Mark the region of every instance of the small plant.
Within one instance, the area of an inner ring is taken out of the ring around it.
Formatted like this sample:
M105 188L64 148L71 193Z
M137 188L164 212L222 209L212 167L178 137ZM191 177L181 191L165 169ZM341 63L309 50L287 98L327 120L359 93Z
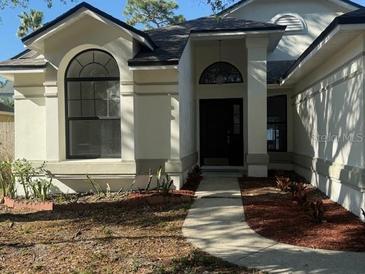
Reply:
M153 170L149 169L149 179L147 185L145 189L145 191L149 191L152 183L153 178L152 171Z
M25 197L26 199L30 199L30 188L32 177L36 175L36 170L29 161L28 161L24 159L19 159L15 161L14 161L12 166L14 174L19 181L23 188Z
M86 175L88 183L89 183L92 189L93 194L97 195L98 196L106 196L106 193L98 183L88 175Z
M317 200L311 202L310 205L310 209L311 217L313 218L314 222L319 224L323 222L324 212L323 202L321 199L317 199Z
M280 190L285 192L290 190L290 185L291 183L290 178L286 177L278 177L277 175L276 180L276 182L277 186Z
M199 165L195 165L192 171L193 174L197 176L201 176L202 175L202 171Z
M16 180L14 174L13 176L12 167L12 163L8 161L3 161L1 162L0 163L0 184L1 190L3 197L15 198L16 194L16 186L15 188ZM3 198L0 201L1 202Z
M157 190L165 195L167 195L170 191L173 184L173 181L168 174L163 174L162 168L161 166L157 172L156 177Z
M33 167L31 163L24 159L19 159L12 162L0 162L0 182L4 196L11 198L16 198L16 181L22 186L26 200L32 198L44 201L49 199L49 195L52 184L52 173L45 169L45 161L41 166L37 167Z
M302 183L296 183L295 191L294 192L293 199L298 202L299 205L304 205L308 202L307 191L306 192L307 187Z
M39 178L40 179L33 180L30 185L32 189L33 195L35 198L40 200L43 201L49 200L50 188L51 190L52 182L52 177L51 179Z

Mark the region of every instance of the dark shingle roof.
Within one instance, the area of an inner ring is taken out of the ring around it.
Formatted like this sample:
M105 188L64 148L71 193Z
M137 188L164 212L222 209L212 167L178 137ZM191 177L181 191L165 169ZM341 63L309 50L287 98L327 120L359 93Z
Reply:
M365 7L360 9L356 10L337 17L333 20L330 24L314 41L303 53L288 69L283 75L282 78L283 79L287 78L305 58L320 44L321 44L324 39L339 25L348 25L361 24L365 24Z
M14 112L13 108L10 107L0 102L0 112Z
M281 76L282 76L295 61L295 60L286 60L282 61L268 61L267 64L267 83L270 84L279 84Z
M226 18L220 19L216 17L205 17L185 22L185 23L148 31L147 32L158 47L153 51L142 51L129 61L129 66L135 66L157 64L161 65L170 64L177 64L179 59L181 56L187 41L191 33L210 33L224 31L230 31L234 32L241 31L253 31L276 30L284 30L286 26L280 26L268 23L259 22L234 18Z
M39 55L36 51L27 49L10 59L5 61L0 62L0 68L3 69L11 69L16 68L20 69L25 68L43 68L47 65L47 61L43 58L37 58L38 54Z

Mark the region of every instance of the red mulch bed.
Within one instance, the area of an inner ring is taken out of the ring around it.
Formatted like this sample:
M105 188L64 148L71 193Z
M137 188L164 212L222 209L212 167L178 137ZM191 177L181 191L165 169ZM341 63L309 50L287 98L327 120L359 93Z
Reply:
M268 179L260 181L241 179L240 183L244 206L246 220L250 227L259 234L267 238L283 243L311 248L344 251L365 252L365 223L361 222L359 218L325 196L316 189L310 189L311 195L322 196L325 211L324 215L325 221L321 224L316 224L303 208L303 207L292 201L291 194L282 192L277 188L273 181Z

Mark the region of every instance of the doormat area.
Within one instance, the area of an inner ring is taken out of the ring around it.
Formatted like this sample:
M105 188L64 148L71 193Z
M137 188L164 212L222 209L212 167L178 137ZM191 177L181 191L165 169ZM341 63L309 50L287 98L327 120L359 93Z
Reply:
M240 179L240 185L243 201L246 221L255 232L265 237L281 243L317 249L344 251L365 252L365 224L356 216L325 196L316 189L311 189L314 195L320 195L323 197L324 217L324 222L319 224L315 223L305 210L301 206L294 202L290 193L283 192L279 190L273 180L268 179L252 180Z

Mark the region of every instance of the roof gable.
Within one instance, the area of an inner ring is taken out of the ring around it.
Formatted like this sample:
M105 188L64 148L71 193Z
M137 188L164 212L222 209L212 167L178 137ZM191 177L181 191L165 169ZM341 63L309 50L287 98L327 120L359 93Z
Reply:
M228 7L222 11L217 14L220 16L225 16L236 10L245 6L255 1L256 0L242 0ZM351 7L354 9L364 8L365 7L361 5L349 0L326 0L342 6L348 6L349 8Z
M85 2L83 2L51 21L47 23L42 27L31 33L23 38L22 37L22 42L27 45L28 45L35 41L42 36L46 34L63 22L67 22L71 17L75 15L81 11L88 11L93 13L111 22L121 28L126 30L135 35L137 39L148 47L152 50L156 47L154 43L147 33L137 29L110 15L104 12Z

